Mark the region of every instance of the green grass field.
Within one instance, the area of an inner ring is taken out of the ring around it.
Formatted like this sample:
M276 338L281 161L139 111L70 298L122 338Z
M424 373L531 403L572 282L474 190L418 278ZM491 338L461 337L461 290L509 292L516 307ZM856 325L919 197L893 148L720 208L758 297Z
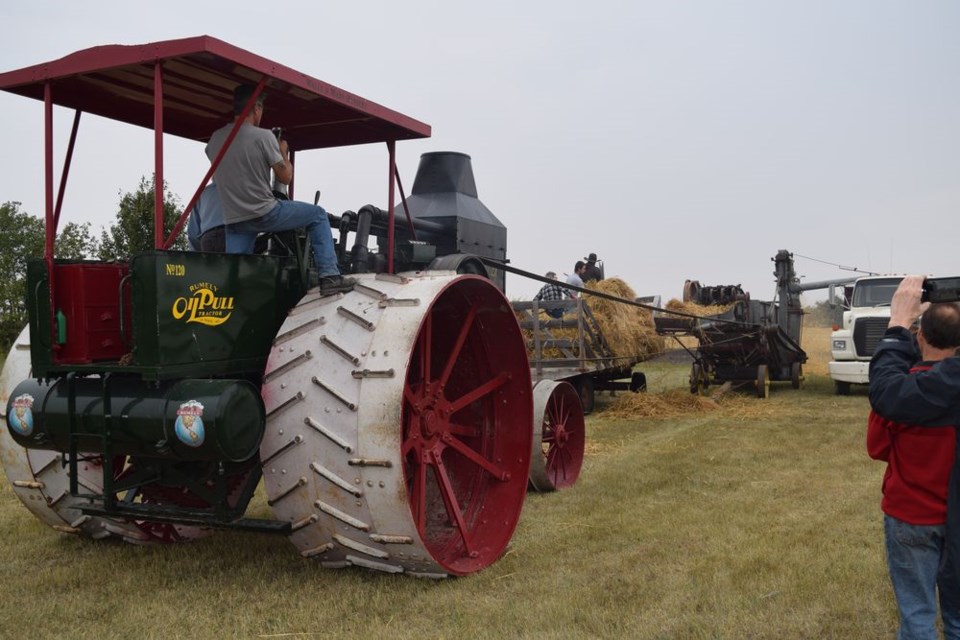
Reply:
M435 582L357 570L329 571L303 559L283 537L226 532L185 545L140 547L114 542L97 542L58 533L35 520L14 495L5 476L0 483L0 638L622 638L892 638L897 617L884 563L879 498L883 465L868 459L863 447L868 402L864 390L839 398L815 360L819 352L807 346L812 358L803 390L775 383L768 401L757 400L746 393L723 398L718 409L664 419L605 418L606 396L587 424L588 452L579 484L555 494L528 494L517 533L503 559L470 577ZM686 385L687 365L647 364L652 394ZM269 511L259 496L251 515L269 517ZM826 343L828 331L807 331L807 339Z

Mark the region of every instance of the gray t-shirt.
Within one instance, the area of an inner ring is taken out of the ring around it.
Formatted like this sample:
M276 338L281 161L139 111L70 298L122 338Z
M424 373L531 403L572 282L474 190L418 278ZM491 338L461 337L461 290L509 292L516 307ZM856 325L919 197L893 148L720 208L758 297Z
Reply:
M283 161L278 142L271 131L247 123L243 124L214 174L223 206L224 221L229 224L236 223L261 217L273 210L277 203L271 188L271 167ZM233 126L232 122L213 133L206 147L206 154L212 163L222 147Z

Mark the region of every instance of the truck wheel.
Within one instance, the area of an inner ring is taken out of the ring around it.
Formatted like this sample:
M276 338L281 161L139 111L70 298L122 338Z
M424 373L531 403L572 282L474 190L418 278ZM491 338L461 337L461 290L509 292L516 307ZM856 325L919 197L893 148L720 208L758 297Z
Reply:
M844 381L835 381L835 387L836 395L845 396L850 395L851 387L851 383Z
M585 440L585 423L578 393L571 384L562 381L542 380L533 388L534 415L533 426L533 442L529 482L532 489L539 492L548 492L574 485L579 475L583 460Z
M262 392L267 412L267 426L261 449L265 490L275 518L292 523L290 539L304 557L316 557L327 568L358 566L388 572L404 572L431 577L468 574L486 567L501 556L517 524L527 487L532 443L532 390L524 340L509 303L490 281L480 276L424 273L389 275L361 274L353 292L323 298L317 290L308 293L290 313L275 340L267 365Z
M115 536L130 542L142 543L151 541L151 537L134 524L122 520L82 514L78 508L86 500L70 496L69 488L68 468L63 465L64 454L53 451L25 449L15 442L4 424L0 429L0 457L14 493L36 518L60 532L76 534L98 539ZM25 328L11 347L0 377L0 402L5 410L11 393L21 381L30 377L31 369L29 329ZM84 460L78 464L78 482L82 492L102 493L102 458L95 456L81 456Z

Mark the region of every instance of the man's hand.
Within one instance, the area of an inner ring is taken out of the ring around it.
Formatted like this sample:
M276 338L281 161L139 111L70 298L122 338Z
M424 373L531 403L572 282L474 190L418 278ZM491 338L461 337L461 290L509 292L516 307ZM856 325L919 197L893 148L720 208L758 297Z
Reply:
M912 275L904 278L893 295L891 303L891 314L888 328L900 326L909 329L918 318L928 304L921 302L922 286L926 276Z
M292 180L293 174L293 166L289 159L289 146L287 141L280 137L278 140L279 147L283 160L271 167L278 181L283 184L289 185Z

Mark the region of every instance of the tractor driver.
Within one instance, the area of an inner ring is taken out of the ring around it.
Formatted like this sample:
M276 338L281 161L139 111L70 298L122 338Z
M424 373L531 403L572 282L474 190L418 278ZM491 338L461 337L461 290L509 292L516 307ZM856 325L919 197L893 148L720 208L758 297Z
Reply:
M258 233L292 230L306 226L318 270L321 293L326 295L352 290L355 279L340 276L328 215L323 208L303 202L277 199L272 192L271 169L280 183L289 185L293 177L293 167L288 158L289 150L287 141L276 137L268 130L260 128L265 95L261 92L214 173L220 196L226 228L226 253L252 253ZM211 162L216 157L255 90L254 85L242 84L235 89L233 103L234 121L215 131L206 147L206 153Z

